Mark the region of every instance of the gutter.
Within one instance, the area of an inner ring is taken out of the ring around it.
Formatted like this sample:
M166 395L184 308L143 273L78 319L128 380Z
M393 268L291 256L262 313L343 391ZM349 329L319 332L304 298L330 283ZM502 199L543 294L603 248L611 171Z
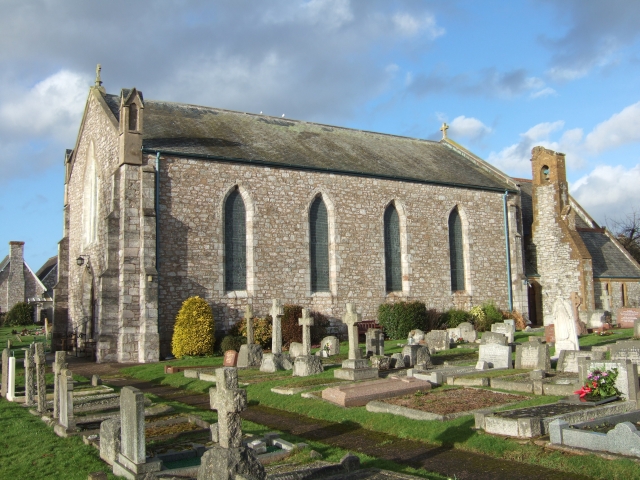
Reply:
M505 238L506 259L507 273L508 294L509 310L511 313L513 310L513 298L512 287L511 268L511 264L509 240L509 227L507 205L507 198L509 191L505 190L503 197L504 228Z
M244 164L274 168L284 168L294 170L309 171L366 178L373 178L387 180L399 181L408 183L427 184L459 188L497 192L506 192L515 194L520 193L516 190L511 190L500 187L494 187L443 182L380 174L375 174L364 172L352 171L293 164L276 162L258 159L253 160L249 159L214 155L189 153L169 151L146 148L142 147L143 153L177 157L206 160L213 160L223 162Z

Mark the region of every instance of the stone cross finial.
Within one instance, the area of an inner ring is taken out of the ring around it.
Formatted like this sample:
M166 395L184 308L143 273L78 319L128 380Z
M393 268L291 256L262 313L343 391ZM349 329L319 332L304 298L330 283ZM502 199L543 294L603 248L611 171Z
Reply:
M101 64L97 64L96 71L95 87L101 87L103 82L101 80Z
M347 325L349 341L349 359L358 359L356 352L358 348L358 330L357 323L361 321L361 315L357 313L354 304L348 302L346 305L347 312L343 318L343 322Z
M445 123L443 123L441 128L440 131L442 131L443 135L442 140L443 138L443 140L447 138L447 133L446 133L449 128L449 126Z
M210 388L210 402L211 408L217 410L218 414L218 437L219 445L224 448L236 448L242 445L241 419L239 413L247 408L247 397L246 390L238 387L238 382L237 369L232 367L216 368L216 388Z
M310 354L311 343L310 332L310 327L314 325L314 319L309 314L309 310L306 308L302 308L302 317L298 321L299 325L303 327L302 351L302 355L306 356Z
M284 314L284 309L279 299L273 299L272 307L270 311L272 319L272 354L278 354L282 353L282 339L281 322L281 318Z
M251 305L246 305L244 317L246 321L246 330L247 344L250 345L254 343L253 314L253 309Z

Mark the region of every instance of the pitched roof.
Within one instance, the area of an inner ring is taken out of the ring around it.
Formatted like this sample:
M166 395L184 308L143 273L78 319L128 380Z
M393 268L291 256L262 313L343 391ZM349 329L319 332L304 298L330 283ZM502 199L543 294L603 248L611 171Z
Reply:
M36 273L36 276L42 281L51 270L53 268L56 266L58 257L57 256L50 257L40 268Z
M190 156L222 160L248 162L278 167L324 171L333 173L357 175L502 191L514 189L507 181L444 143L351 129L307 122L184 104L145 100L144 111L143 150L148 151L161 151L164 155ZM119 96L106 95L104 100L118 119Z
M640 268L634 264L615 242L605 233L604 229L580 229L579 227L578 232L580 236L592 257L593 271L594 278L636 278L640 279Z

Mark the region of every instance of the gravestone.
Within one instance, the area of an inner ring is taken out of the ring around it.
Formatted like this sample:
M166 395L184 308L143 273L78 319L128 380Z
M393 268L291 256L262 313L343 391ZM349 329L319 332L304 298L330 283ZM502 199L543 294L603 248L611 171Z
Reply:
M8 377L6 399L11 402L15 401L15 368L16 360L14 356L10 356L8 360L8 366L7 379Z
M100 376L96 374L94 374L93 376L92 374L91 385L94 387L100 386L102 383Z
M121 448L121 426L119 418L113 418L102 421L100 425L100 458L112 466L116 460Z
M416 356L415 367L418 369L425 370L432 367L432 363L429 348L426 346L420 346L417 352Z
M235 367L237 363L238 354L239 353L234 350L228 350L224 352L223 362L223 366L228 367Z
M451 342L455 343L458 339L462 338L462 334L461 330L457 327L455 328L449 328L446 330L448 334L448 336Z
M384 356L372 355L369 360L370 360L372 368L376 368L380 371L385 371L390 369L391 358Z
M25 406L32 406L35 404L36 384L36 366L34 358L34 349L33 344L27 348L23 349L25 353L24 360L24 370L25 392Z
M377 355L384 355L384 335L381 329L369 328L365 334L366 340L366 356Z
M338 338L334 336L327 336L322 339L321 344L321 348L320 352L326 352L326 354L320 353L321 356L327 356L327 357L340 354L340 343Z
M247 335L247 344L241 345L237 361L237 366L241 368L260 366L262 362L263 352L261 345L255 344L254 329L253 309L251 305L247 305L245 308L245 313L244 317L246 321Z
M419 350L422 346L418 344L410 344L404 346L402 350L402 354L404 365L407 367L412 367L416 364L417 358L417 354Z
M515 331L516 326L515 325L515 320L513 319L506 319L502 321L504 322L502 323L510 325L512 326L514 331Z
M62 370L67 368L66 357L66 351L56 351L53 364L54 384L53 413L53 418L59 418L60 392L60 388L59 383L61 376Z
M43 343L35 343L35 353L34 358L36 366L37 393L38 397L37 409L40 414L44 414L46 411L46 378L45 374L46 362L45 352Z
M480 345L479 350L479 357L478 362L482 361L486 362L490 368L504 368L508 369L512 368L511 357L511 347L507 345L491 344L486 344L484 345Z
M640 365L640 341L621 341L609 347L610 355L610 360L629 360L636 365Z
M507 336L501 333L489 332L484 332L481 338L481 345L490 344L507 345L508 341Z
M450 341L449 336L446 330L432 330L426 334L425 338L425 342L428 347L430 352L442 351L450 349Z
M346 307L347 311L343 318L343 322L347 325L347 329L349 338L349 358L342 363L342 369L334 369L334 377L352 381L378 377L378 370L370 367L367 360L360 358L361 355L358 346L358 328L357 324L361 321L361 315L357 313L354 304L347 302Z
M549 349L548 345L534 341L530 341L516 346L516 352L515 369L522 369L541 370L548 371L551 369Z
M634 319L634 335L633 333L634 338L640 338L640 319L636 319L635 321Z
M74 385L71 371L65 368L61 370L59 381L59 415L57 424L54 426L54 430L57 435L64 437L70 432L75 431L75 425L73 409L73 391Z
M311 334L310 329L314 324L314 319L309 314L309 310L306 308L302 308L302 316L298 321L299 325L303 327L303 338L301 355L297 356L295 359L293 370L293 376L308 376L322 373L324 370L321 359L318 357L311 355Z
M390 367L398 369L406 367L402 353L395 353L391 355L390 360Z
M544 327L544 332L545 342L548 344L555 344L555 327L553 324L549 324Z
M621 396L624 400L631 401L637 401L639 396L638 367L628 360L621 360L617 361L609 360L593 360L581 359L579 366L579 376L581 386L586 382L588 373L596 369L603 371L610 370L614 368L618 368L618 376L615 383L616 388L621 392Z
M507 337L507 343L514 343L515 326L511 324L507 323L495 323L491 325L491 332L496 333L501 333Z
M578 373L579 371L578 364L579 366L579 359L586 358L593 360L603 360L604 358L605 352L599 351L586 351L564 350L560 352L556 368L557 372L574 373Z
M293 361L297 357L303 355L303 344L301 343L295 342L291 342L289 346L289 355Z
M477 339L477 333L472 324L468 322L463 322L457 326L460 331L460 336L467 342L474 343Z
M8 367L10 355L10 350L11 349L7 348L2 351L2 381L0 389L0 393L3 398L7 398L8 386L8 375L9 367Z
M217 410L218 414L217 434L218 444L206 451L202 457L197 476L197 480L257 479L266 479L264 468L256 458L252 450L246 446L242 444L242 436L240 412L246 409L247 405L246 390L238 388L237 368L218 368L216 372L216 387L210 389L210 396L211 408Z
M130 479L142 478L146 473L161 471L162 463L157 457L147 460L146 453L144 398L143 392L135 387L126 386L121 389L120 396L120 423L121 433L120 452L113 464L113 474Z
M618 308L616 316L617 325L621 328L634 328L634 321L640 319L640 308L628 308Z
M422 330L418 329L414 329L409 332L407 342L409 344L417 344L425 341L425 334Z
M553 309L555 340L555 355L558 356L562 350L580 350L578 339L578 333L576 327L576 321L573 317L571 304L568 301L558 298L555 303Z
M272 318L272 353L263 355L260 367L260 371L272 373L281 370L291 370L293 365L288 354L282 354L282 341L281 318L284 314L284 310L281 303L278 299L274 299L272 303L272 307L270 311Z

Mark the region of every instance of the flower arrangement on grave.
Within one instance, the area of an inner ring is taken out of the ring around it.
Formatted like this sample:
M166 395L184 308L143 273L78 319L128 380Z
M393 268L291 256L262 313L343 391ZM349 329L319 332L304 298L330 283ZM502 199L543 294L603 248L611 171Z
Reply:
M457 339L456 337L455 343L458 344L462 344L467 342L462 337L458 337Z
M323 351L324 351L326 356L328 357L330 352L330 342L327 342L323 347Z
M613 368L612 370L603 370L596 369L588 373L586 382L581 388L580 390L573 392L579 395L581 399L586 397L599 398L606 398L620 395L621 392L616 388L615 384L618 374L618 368Z

